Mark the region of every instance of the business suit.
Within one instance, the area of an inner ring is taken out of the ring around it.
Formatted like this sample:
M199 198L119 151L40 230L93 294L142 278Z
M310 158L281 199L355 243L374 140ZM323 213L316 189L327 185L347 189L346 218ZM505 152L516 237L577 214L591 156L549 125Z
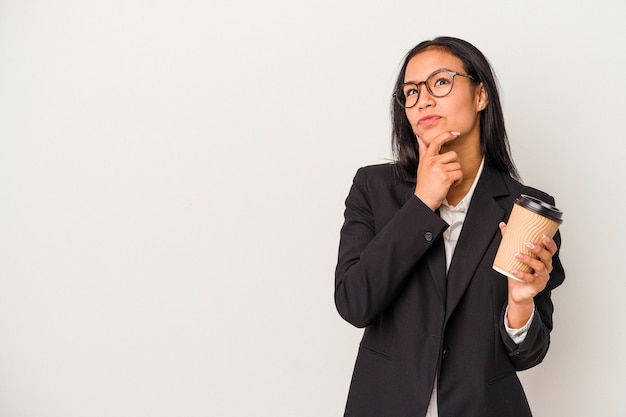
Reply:
M507 300L507 278L492 270L492 263L501 237L497 223L507 220L515 198L522 194L528 194L553 204L553 199L543 192L524 186L509 176L486 164L476 187L447 275L442 235L448 225L414 195L415 177L407 176L397 165L386 164L360 168L346 201L345 222L342 229L335 283L335 302L341 317L356 326L365 328L354 370L345 412L346 417L404 417L425 415L435 379L438 374L439 417L526 417L532 415L515 371L530 368L543 360L549 345L553 307L549 292L563 282L564 272L557 253L553 258L553 269L547 288L535 297L535 314L525 340L519 346L513 342L504 329L503 318ZM560 247L560 234L553 239Z

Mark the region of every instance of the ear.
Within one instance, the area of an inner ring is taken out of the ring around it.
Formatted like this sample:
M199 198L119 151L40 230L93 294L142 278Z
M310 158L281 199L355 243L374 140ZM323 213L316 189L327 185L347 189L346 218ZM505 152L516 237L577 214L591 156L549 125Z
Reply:
M480 83L476 90L476 105L477 111L481 111L485 109L489 101L487 92L483 84L484 83Z

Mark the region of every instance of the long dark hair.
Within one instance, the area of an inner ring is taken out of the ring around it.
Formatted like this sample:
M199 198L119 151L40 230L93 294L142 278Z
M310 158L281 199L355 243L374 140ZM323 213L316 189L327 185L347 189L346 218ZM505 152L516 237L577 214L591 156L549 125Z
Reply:
M480 138L481 150L485 158L485 163L501 171L509 173L513 178L519 178L517 170L512 160L495 75L487 58L474 46L466 41L451 37L439 37L420 43L407 53L403 64L394 87L394 92L403 84L407 65L413 57L429 48L441 49L455 56L461 60L465 68L466 73L472 76L478 83L482 82L488 96L488 104L480 114L481 134ZM393 130L392 135L392 144L394 156L397 163L410 177L415 175L419 161L416 138L406 116L405 110L396 100L392 98L391 109Z

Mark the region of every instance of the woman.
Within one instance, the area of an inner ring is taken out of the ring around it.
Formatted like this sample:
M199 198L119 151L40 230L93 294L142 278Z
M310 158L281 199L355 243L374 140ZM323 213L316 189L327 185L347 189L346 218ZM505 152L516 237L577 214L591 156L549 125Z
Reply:
M520 183L511 158L495 79L487 59L472 45L460 39L443 37L420 43L408 53L397 80L392 104L393 140L396 163L359 168L346 201L345 222L342 229L335 283L335 300L340 316L357 327L365 327L350 387L345 414L350 417L401 417L405 416L476 417L531 416L531 412L516 372L539 364L546 355L552 324L551 290L564 282L564 271L558 256L559 233L552 239L544 237L542 245L527 245L536 258L515 254L533 273L510 271L518 280L507 278L491 268L515 198L526 193L554 205L553 197Z

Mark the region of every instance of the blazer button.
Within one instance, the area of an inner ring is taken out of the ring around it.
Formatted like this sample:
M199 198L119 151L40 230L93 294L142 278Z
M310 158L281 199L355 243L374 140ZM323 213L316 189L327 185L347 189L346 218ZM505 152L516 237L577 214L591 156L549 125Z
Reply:
M428 242L432 241L433 237L433 234L430 232L426 232L424 236L427 242L428 240Z
M444 348L442 352L442 359L446 360L449 355L448 349L446 348Z

